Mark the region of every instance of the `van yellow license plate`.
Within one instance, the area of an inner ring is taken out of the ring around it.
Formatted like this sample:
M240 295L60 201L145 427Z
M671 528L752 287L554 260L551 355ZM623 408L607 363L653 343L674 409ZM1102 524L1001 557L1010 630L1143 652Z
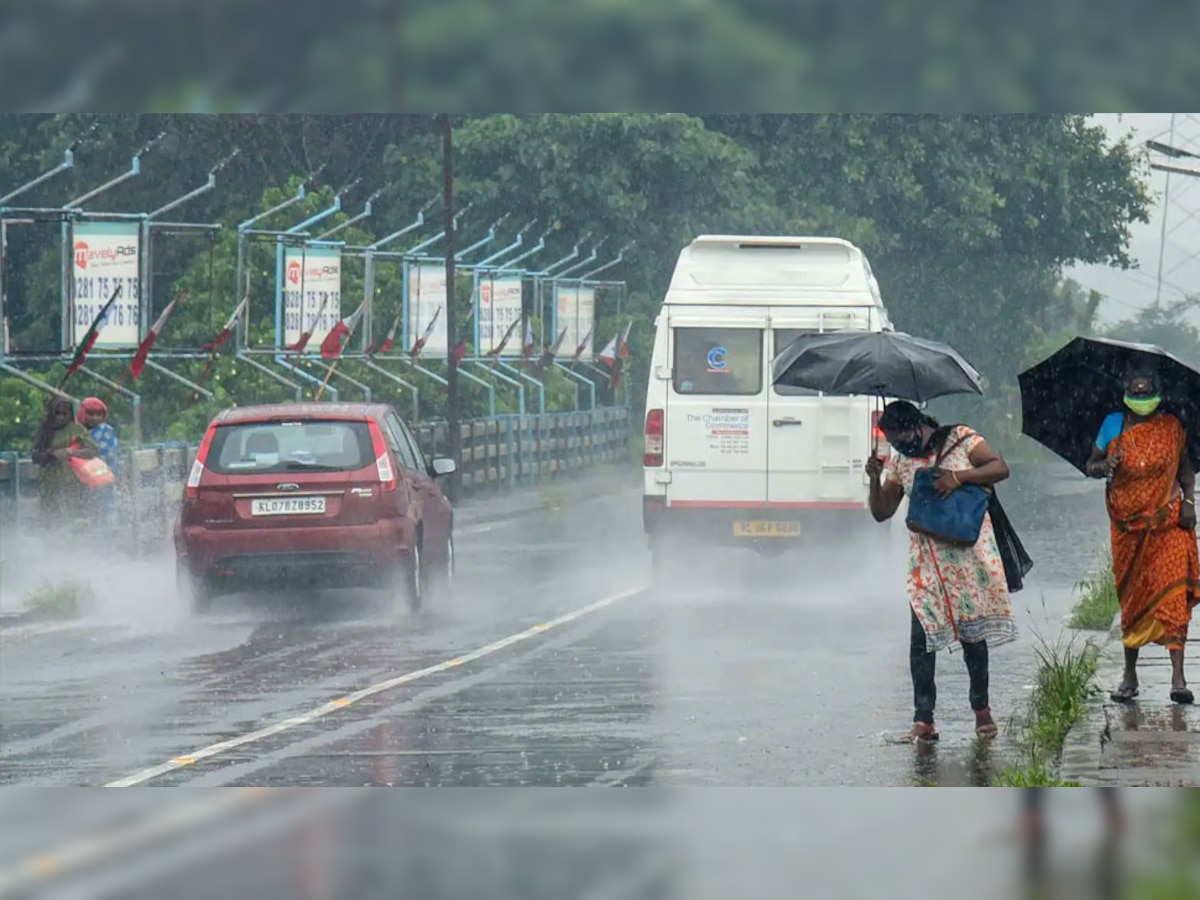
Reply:
M787 521L757 520L736 520L734 524L734 536L739 537L798 537L800 533L800 523Z

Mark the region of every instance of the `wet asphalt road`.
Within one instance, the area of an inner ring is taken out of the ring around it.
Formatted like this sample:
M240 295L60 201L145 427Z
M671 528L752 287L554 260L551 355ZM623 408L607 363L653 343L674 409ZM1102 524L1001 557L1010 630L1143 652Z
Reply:
M84 622L54 630L19 629L0 635L0 785L103 785L115 782L189 786L846 785L982 784L1004 760L1011 738L981 744L974 736L960 656L939 659L939 746L922 752L890 742L910 725L906 605L897 559L869 558L858 548L767 563L746 554L694 559L689 583L665 597L643 590L649 574L636 488L622 486L588 504L499 524L467 526L458 533L459 589L449 602L432 602L421 615L388 616L369 595L237 599L202 620L191 619L173 597L170 559L125 564ZM1015 597L1023 640L992 651L992 706L1002 719L1020 712L1033 671L1034 631L1053 639L1069 606L1071 587L1091 561L1103 533L1103 508L1094 485L1050 472L1018 478L1002 496L1037 565L1025 592ZM324 705L399 677L402 682L334 709ZM561 623L555 620L606 598L612 603ZM484 647L482 657L456 661ZM494 642L523 634L507 647Z

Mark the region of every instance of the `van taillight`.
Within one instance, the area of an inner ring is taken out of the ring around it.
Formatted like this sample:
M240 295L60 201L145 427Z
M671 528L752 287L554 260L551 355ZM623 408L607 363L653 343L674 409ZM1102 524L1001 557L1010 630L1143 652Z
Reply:
M397 487L397 482L390 459L386 442L380 427L372 419L368 424L373 450L376 457L376 463L379 480L383 490L387 492L395 491Z
M645 446L644 467L658 467L663 465L664 437L664 423L665 419L664 410L660 409L652 409L647 412L645 427Z
M885 448L889 447L886 436L878 424L882 415L882 411L873 411L871 418L871 429L873 441L873 446L881 446Z
M185 492L187 499L194 500L198 498L198 490L211 444L215 434L216 426L210 425L203 438L199 447L185 486Z

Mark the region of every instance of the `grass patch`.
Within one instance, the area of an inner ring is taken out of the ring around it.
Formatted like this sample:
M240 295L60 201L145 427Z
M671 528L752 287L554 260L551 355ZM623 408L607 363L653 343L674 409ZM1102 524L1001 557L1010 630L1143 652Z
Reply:
M93 595L87 584L72 580L54 584L47 583L38 588L25 598L25 607L40 618L51 619L68 619L77 617L82 613L82 603Z
M1079 596L1070 613L1070 623L1072 627L1083 630L1108 631L1112 626L1113 621L1119 610L1119 603L1112 566L1111 551L1106 549L1101 556L1100 565L1076 585L1076 590Z
M1097 691L1095 676L1100 649L1092 640L1086 640L1080 645L1075 635L1067 641L1060 640L1052 647L1039 637L1040 646L1037 650L1038 668L1035 685L1028 702L1028 710L1017 741L1021 762L998 773L993 781L996 786L1010 787L1055 786L1080 786L1076 783L1059 781L1055 775L1064 742L1070 730L1085 714L1087 699Z

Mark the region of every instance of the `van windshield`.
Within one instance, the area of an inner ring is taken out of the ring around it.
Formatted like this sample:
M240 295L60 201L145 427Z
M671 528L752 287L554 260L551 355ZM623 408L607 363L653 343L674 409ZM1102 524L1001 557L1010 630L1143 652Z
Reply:
M682 327L674 329L675 355L673 384L675 393L689 395L757 395L762 388L763 348L763 332L759 329Z
M354 421L276 421L230 424L216 427L206 464L211 471L223 474L255 474L312 471L353 471L369 465L373 459L372 445L367 423Z

